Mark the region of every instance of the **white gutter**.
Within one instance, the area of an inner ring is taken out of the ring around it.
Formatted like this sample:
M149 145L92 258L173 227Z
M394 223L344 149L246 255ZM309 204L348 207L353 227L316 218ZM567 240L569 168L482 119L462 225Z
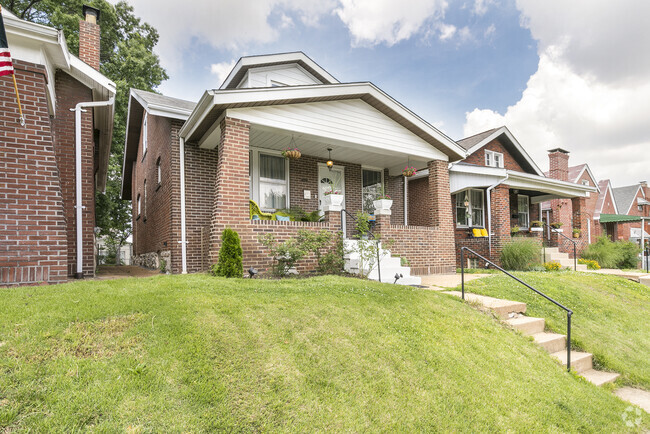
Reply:
M492 253L492 246L491 242L492 234L492 227L491 222L492 224L491 213L491 190L507 180L508 180L509 176L507 173L506 176L492 185L487 188L487 202L488 224L488 233L489 255L491 259Z
M185 160L184 156L185 150L185 139L181 136L179 140L180 144L179 148L180 170L180 190L181 212L181 241L178 241L181 243L182 263L182 274L187 274L187 251L186 244L187 246L186 233L186 212L185 189Z
M81 113L87 111L83 108L101 107L104 106L112 106L114 103L114 96L107 101L87 102L82 102L77 104L74 109L69 110L75 112L75 162L76 194L76 252L77 254L75 278L83 278L83 248L82 244L83 238L83 229L82 212L84 207L82 201L82 163L81 140Z

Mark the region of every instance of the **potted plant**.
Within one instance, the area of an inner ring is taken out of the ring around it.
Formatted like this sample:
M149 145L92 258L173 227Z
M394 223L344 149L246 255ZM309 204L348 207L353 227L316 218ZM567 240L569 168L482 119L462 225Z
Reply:
M417 170L415 167L411 166L408 166L403 169L402 174L405 177L410 177L414 176L417 172Z
M581 233L581 229L577 228L574 228L572 232L573 234L573 238L580 238Z
M301 157L301 153L298 148L287 148L282 151L283 158L284 156L286 159L295 160L299 159Z
M562 233L563 231L560 227L564 224L560 222L552 222L550 225L553 231L554 232L558 233Z
M381 193L373 202L373 205L375 209L375 211L387 211L391 209L393 202L393 201L389 195Z
M533 232L542 232L543 230L543 222L541 221L532 221L530 231Z
M519 226L517 225L516 225L511 228L511 236L514 236L521 232L519 231L521 230Z
M342 191L331 187L330 190L324 192L323 201L324 206L341 206L343 201L344 195L343 197Z

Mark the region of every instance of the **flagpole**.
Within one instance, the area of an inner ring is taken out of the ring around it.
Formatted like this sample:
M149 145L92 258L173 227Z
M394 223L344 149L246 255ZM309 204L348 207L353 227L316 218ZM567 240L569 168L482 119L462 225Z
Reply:
M22 110L21 105L19 94L16 81L15 72L12 74L15 92L16 92L17 101L20 115L20 118L19 118L21 126L25 127L25 121Z

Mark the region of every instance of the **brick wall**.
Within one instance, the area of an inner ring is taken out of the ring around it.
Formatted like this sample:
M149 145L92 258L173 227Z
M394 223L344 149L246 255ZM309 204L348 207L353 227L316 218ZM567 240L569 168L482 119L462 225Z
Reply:
M43 282L54 283L64 282L67 278L67 240L62 198L47 101L46 88L47 80L43 66L14 59L15 73L26 123L24 128L18 122L19 114L12 80L6 77L0 81L0 127L3 136L0 145L0 286Z
M583 212L588 220L591 222L588 227L586 225L581 229L584 235L590 235L586 232L590 229L592 241L593 243L600 235L600 228L598 222L593 220L594 215L596 211L596 206L599 196L598 192L593 192L586 198L585 205ZM598 186L590 177L586 169L580 178L575 182L582 185L585 181L589 186L596 187ZM585 238L588 244L588 236Z
M56 116L52 121L57 162L63 198L64 213L67 224L68 265L68 276L74 276L76 272L76 213L75 208L76 202L75 159L75 112L69 110L78 103L92 101L92 94L91 90L64 72L57 70L55 86L57 98L56 105L57 109ZM82 212L83 232L82 238L83 248L83 277L93 277L95 272L94 241L95 213L95 176L94 163L95 145L93 125L93 113L91 109L81 114L82 175L82 203L84 208Z
M100 60L100 27L98 24L85 21L86 20L81 20L79 24L79 58L99 72Z
M407 191L408 197L408 224L415 226L427 226L430 222L430 210L428 206L428 202L420 199L427 197L429 188L428 183L428 177L424 177L408 181L408 187Z
M485 151L488 150L498 152L503 154L504 164L504 168L510 170L524 172L520 164L516 161L512 155L501 143L498 139L495 139L473 153L463 160L466 163L481 166L485 166Z
M568 176L568 169L569 153L560 151L556 151L549 153L549 177L555 179L565 181L569 181Z

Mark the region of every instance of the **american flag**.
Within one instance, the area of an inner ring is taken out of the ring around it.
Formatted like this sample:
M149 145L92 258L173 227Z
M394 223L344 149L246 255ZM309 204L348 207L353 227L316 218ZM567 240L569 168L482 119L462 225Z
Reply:
M0 12L0 76L9 75L14 74L14 70L10 53L7 40L3 18Z

